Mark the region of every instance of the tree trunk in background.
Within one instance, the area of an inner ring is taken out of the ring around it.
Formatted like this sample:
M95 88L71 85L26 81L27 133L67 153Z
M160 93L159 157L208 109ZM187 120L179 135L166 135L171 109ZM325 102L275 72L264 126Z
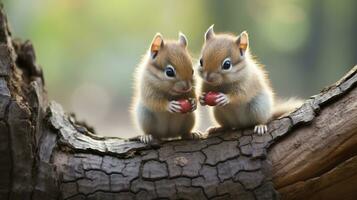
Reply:
M166 142L159 146L149 146L133 141L127 141L117 138L102 137L93 134L85 127L63 112L61 106L47 100L41 68L37 65L33 48L30 42L21 42L12 40L5 16L1 9L0 19L0 199L192 199L279 199L354 199L357 195L357 114L357 67L353 68L348 74L339 81L306 101L304 105L293 113L269 123L269 133L263 136L254 135L251 130L231 131L219 133L201 141L176 141Z

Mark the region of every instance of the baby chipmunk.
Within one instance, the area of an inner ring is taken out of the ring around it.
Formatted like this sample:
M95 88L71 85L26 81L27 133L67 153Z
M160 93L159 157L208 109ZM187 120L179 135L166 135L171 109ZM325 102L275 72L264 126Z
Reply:
M145 134L140 137L140 141L144 143L149 143L163 139L180 137L184 139L196 139L200 134L190 133L195 124L195 115L193 112L197 107L195 91L194 89L193 66L191 58L187 49L187 40L185 34L179 33L178 41L170 40L164 40L161 34L157 33L154 38L148 51L139 65L135 74L135 95L133 99L133 106L132 113L137 125Z
M239 129L254 126L254 132L261 135L268 131L267 122L272 119L277 118L287 112L291 111L301 105L301 101L293 99L283 102L275 103L274 93L266 73L263 68L253 59L249 49L249 42L248 33L244 31L240 35L236 36L232 34L214 34L213 25L205 32L205 41L201 53L200 66L198 67L199 75L203 80L201 84L201 90L202 94L199 98L201 105L213 105L213 116L216 122L220 125L222 129Z

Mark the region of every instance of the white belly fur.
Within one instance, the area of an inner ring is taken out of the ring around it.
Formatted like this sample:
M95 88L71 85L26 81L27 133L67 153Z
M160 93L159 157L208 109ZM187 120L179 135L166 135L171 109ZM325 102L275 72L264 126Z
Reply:
M267 94L263 93L263 94L258 95L248 102L231 103L223 107L218 106L213 108L213 112L215 119L217 123L224 127L239 128L244 128L259 124L263 124L267 122L271 116L272 112L272 98Z
M163 137L174 137L181 136L185 130L185 128L184 128L189 122L188 118L192 118L193 114L192 113L188 114L173 113L165 112L161 112L163 113L158 113L156 114L157 124L153 124L155 125L155 133Z
M167 111L163 112L153 112L143 106L137 106L138 124L143 131L147 134L151 134L155 137L162 138L168 138L181 136L191 131L194 125L195 117L193 113L188 113L184 114L178 113L171 113Z

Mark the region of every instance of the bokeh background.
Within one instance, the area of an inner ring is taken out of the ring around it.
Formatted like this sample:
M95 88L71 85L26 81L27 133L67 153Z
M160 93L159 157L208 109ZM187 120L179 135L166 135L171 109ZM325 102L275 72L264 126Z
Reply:
M139 134L131 124L130 116L128 111L132 94L133 72L156 32L160 32L167 38L176 38L179 31L184 32L189 40L189 48L194 58L199 58L204 33L211 24L215 24L215 31L233 32L237 34L244 30L249 31L251 48L268 70L273 86L280 97L297 96L306 98L318 92L325 86L333 83L357 63L357 1L353 0L269 0L249 0L245 1L231 0L153 0L149 1L128 0L3 0L11 26L13 35L33 42L37 53L37 59L43 68L50 98L61 103L68 112L75 112L80 120L84 120L96 128L97 134L124 137L129 137ZM209 126L209 120L204 110L202 116L201 131Z

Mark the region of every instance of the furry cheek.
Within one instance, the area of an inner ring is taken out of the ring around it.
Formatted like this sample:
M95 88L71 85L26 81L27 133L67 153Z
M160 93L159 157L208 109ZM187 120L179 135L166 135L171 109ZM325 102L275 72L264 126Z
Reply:
M246 74L244 70L244 69L235 68L234 70L233 70L225 76L227 81L233 82L238 81L243 79Z

